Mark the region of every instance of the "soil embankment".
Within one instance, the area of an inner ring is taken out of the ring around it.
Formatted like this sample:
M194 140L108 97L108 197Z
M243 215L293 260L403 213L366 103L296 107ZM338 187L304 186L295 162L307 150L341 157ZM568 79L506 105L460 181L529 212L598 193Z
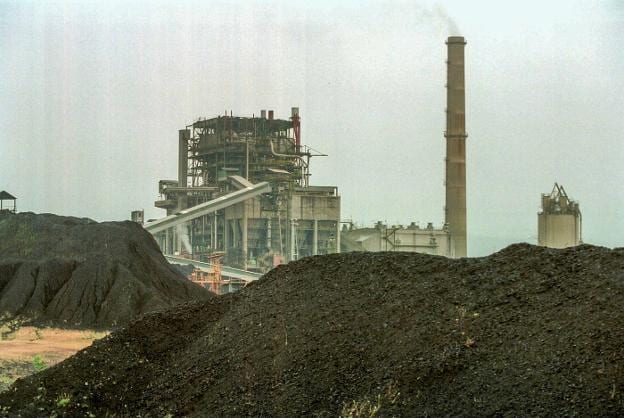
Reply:
M259 281L237 293L143 317L48 370L18 381L0 397L6 415L36 416L45 413L145 416L365 416L374 409L379 416L623 416L624 404L624 250L584 246L559 251L520 244L484 258L453 260L427 255L399 253L353 253L313 257L276 268Z
M19 319L56 326L87 328L108 328L126 323L139 315L195 300L206 300L212 296L209 292L187 280L167 263L153 238L139 225L130 221L97 223L91 220L45 214L21 213L0 215L0 319L9 320Z

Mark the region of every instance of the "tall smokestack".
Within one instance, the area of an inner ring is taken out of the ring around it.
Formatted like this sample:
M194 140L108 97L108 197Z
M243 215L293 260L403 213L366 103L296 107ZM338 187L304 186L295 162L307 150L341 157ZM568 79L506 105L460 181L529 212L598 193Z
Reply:
M448 48L447 71L447 101L445 138L447 146L446 151L446 192L445 221L448 225L451 238L451 255L456 258L467 256L467 227L466 204L466 162L465 143L467 135L465 128L465 87L464 50L466 42L462 36L450 36L447 41Z

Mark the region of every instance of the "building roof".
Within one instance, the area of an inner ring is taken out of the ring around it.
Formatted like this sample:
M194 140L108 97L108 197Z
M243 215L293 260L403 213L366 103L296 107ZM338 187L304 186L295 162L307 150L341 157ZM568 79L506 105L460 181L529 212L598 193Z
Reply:
M17 198L5 191L0 191L0 200L16 200Z

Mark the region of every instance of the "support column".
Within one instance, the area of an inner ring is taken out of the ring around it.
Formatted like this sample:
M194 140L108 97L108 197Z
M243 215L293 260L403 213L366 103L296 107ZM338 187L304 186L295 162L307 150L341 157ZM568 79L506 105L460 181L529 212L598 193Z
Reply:
M267 218L267 235L266 246L269 252L271 252L272 244L272 232L271 227L272 229L272 218L268 217L270 218Z
M313 240L313 255L318 255L318 220L316 219L314 219Z
M163 253L168 254L170 254L169 249L169 229L166 229L164 232L164 240Z
M190 131L186 129L182 130L179 130L179 151L178 174L178 187L187 187L188 169L188 142L190 138ZM180 192L178 195L178 211L186 209L188 205L188 198L185 192Z
M229 221L225 217L224 215L224 237L223 242L224 240L224 246L223 251L227 252L228 251L229 239L229 224L228 226Z
M247 205L248 201L244 201L243 203L242 236L242 247L243 265L243 269L247 270L248 256L248 226L247 209Z
M295 255L295 239L296 235L295 220L291 218L290 223L290 228L291 232L290 237L290 261L292 261L296 260Z
M212 216L211 233L211 248L212 252L217 251L218 241L218 219L216 211Z
M178 255L181 255L182 251L182 241L180 232L184 226L182 225L178 225L174 230L172 227L172 231L174 235L175 249Z
M336 253L340 253L341 251L340 247L341 241L341 237L340 222L339 219L336 223Z

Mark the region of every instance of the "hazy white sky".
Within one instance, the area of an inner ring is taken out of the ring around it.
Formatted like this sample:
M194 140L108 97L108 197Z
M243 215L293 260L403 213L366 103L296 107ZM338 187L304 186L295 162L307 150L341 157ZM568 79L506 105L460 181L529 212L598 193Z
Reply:
M163 212L153 207L159 178L176 178L177 130L199 117L213 117L227 109L242 116L273 108L278 117L288 117L292 105L301 107L303 142L330 155L312 162L313 185L338 185L342 198L342 216L365 225L380 219L393 223L443 221L445 38L452 33L467 37L468 222L470 255L483 255L514 241L535 242L540 193L549 191L556 180L565 186L572 198L581 201L585 242L610 246L624 246L624 1L378 1L100 2L0 1L0 188L18 196L18 209L90 217L98 220L127 219L131 210L145 208L147 217L161 217Z

